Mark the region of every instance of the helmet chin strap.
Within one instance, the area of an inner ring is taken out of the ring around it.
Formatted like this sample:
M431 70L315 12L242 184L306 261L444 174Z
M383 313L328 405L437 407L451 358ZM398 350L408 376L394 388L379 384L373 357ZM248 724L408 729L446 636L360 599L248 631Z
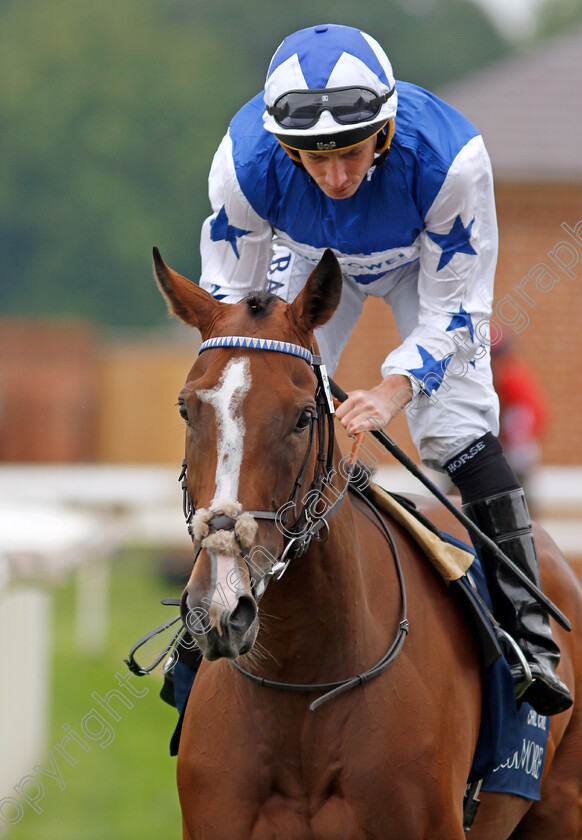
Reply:
M381 166L386 160L395 131L395 119L391 118L387 122L376 134L376 142L377 144L375 154L374 166ZM298 151L286 145L277 136L277 140L296 166L305 171ZM340 147L337 151L343 151Z

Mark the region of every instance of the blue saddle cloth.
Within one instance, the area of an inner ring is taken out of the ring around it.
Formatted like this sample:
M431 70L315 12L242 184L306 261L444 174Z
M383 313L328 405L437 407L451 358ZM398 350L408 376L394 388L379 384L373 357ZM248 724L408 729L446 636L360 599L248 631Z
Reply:
M468 782L483 779L482 791L510 793L534 800L540 800L540 784L549 729L549 719L536 713L529 704L524 703L518 708L514 694L514 685L509 666L502 656L483 673L483 699L481 729ZM184 712L196 672L185 664L178 662L174 669L174 688L177 706L180 717L170 745L171 755L177 754ZM476 557L469 570L481 597L491 610L490 598L480 560ZM443 538L473 553L472 547L444 533ZM462 580L463 585L473 594L472 588L468 580Z
M482 791L514 794L536 801L540 799L540 785L549 731L549 718L536 713L529 703L517 704L514 694L514 685L509 666L503 656L483 673L483 702L481 728L469 781L483 779ZM492 605L480 559L476 556L469 570L481 598L492 612ZM443 538L475 555L472 547L447 534L442 534ZM461 583L472 593L472 588L466 578Z

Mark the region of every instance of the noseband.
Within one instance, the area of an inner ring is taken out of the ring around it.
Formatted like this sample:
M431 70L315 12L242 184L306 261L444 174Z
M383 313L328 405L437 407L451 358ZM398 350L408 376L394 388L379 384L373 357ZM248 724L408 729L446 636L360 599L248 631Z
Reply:
M323 512L314 516L312 511L319 509L325 487L331 484L334 473L333 464L335 437L333 418L334 412L333 399L325 366L319 356L299 345L282 341L240 336L221 336L204 341L199 348L199 354L215 348L248 349L288 354L304 360L313 368L317 378L317 384L315 396L316 410L310 421L309 442L289 499L278 511L249 510L243 512L257 519L273 520L283 525L286 541L281 555L258 584L256 596L262 595L268 578L275 576L279 579L291 561L305 553L314 538L319 540L326 539L329 529L328 522L338 510L346 495L349 483L349 476L341 490L333 490L335 501L331 504L326 504ZM190 536L194 539L193 522L196 512L196 508L189 494L187 483L187 464L184 458L179 478L183 495L183 511ZM309 501L300 508L298 502L306 471L315 445L317 445L317 458L315 474L309 488L302 498ZM214 529L232 530L236 528L236 518L225 515L223 511L210 512L214 513L207 521ZM245 547L241 546L241 555L248 563L248 554ZM289 512L294 511L295 518L291 525L287 523ZM323 528L327 529L323 536L318 535ZM198 540L197 558L201 545Z

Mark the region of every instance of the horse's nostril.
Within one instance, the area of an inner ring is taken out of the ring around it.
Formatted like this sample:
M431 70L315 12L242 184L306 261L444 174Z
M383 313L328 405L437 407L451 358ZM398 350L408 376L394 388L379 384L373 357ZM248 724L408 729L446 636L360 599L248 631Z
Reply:
M249 629L256 617L257 612L257 608L253 599L248 596L244 595L239 598L236 606L230 614L228 622L233 631L243 632Z

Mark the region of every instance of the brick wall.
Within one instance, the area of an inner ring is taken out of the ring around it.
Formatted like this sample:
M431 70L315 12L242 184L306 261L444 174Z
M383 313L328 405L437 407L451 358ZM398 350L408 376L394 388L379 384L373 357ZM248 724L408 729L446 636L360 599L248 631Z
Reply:
M522 185L505 183L496 186L497 205L500 234L500 250L496 282L495 304L504 337L511 337L514 348L534 370L551 404L551 422L543 441L542 461L546 464L582 464L582 319L579 300L582 277L582 240L578 244L560 227L563 221L573 229L582 218L582 185L528 184ZM400 342L390 310L383 301L367 300L363 314L344 353L335 377L345 390L374 385L379 379L380 366L388 351ZM412 457L417 457L403 418L398 418L390 427L391 433ZM571 277L547 255L561 241L568 242L572 250L560 249L555 255L564 263L572 262ZM554 273L542 276L539 267L543 262ZM522 295L514 289L521 284Z
M67 463L84 462L180 464L184 451L184 426L176 407L177 395L194 360L198 338L193 330L183 344L152 337L111 342L100 337L88 326L75 323L0 319L0 462L49 463Z
M543 462L549 464L582 464L582 391L582 319L580 310L582 271L582 242L576 243L561 226L563 222L574 228L582 218L582 184L559 186L505 186L497 191L498 210L500 229L500 257L497 275L497 303L508 294L521 303L523 328L517 333L508 326L505 331L514 337L515 347L536 371L551 404L552 420L543 442ZM564 263L580 261L569 269L574 276L569 276L548 255L562 240L574 251L561 250L555 255ZM547 265L554 272L544 280L538 274L538 286L534 280L539 264ZM520 285L526 276L528 282L521 287L527 297L520 296L514 287Z
M173 464L178 468L184 456L185 426L177 409L177 396L195 359L198 333L191 330L191 340L183 344L173 344L156 340L109 344L101 347L98 382L99 400L95 446L97 461L113 463L142 463Z
M61 462L91 461L94 457L96 402L95 383L97 348L96 336L86 325L32 321L16 321L5 319L0 321L0 461Z

